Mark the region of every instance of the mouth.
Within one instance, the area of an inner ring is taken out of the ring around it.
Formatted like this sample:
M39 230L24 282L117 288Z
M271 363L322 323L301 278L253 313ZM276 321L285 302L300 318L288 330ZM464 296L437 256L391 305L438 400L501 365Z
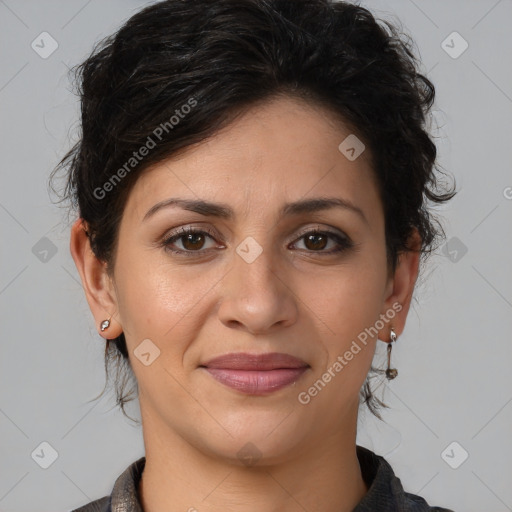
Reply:
M304 361L288 354L280 353L252 354L244 353L233 353L217 357L199 366L210 374L214 379L223 384L242 393L254 395L263 395L271 393L292 384L298 380L310 366Z

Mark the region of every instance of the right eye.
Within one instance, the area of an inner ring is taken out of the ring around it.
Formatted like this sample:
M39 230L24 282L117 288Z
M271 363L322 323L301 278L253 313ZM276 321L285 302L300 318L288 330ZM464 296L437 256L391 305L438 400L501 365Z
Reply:
M201 253L205 252L204 247L206 238L214 239L213 234L209 230L187 227L185 228L181 228L176 232L172 232L164 238L161 245L165 247L166 250L176 254L189 256L196 255L192 253ZM180 242L183 248L174 249L173 247L176 242Z

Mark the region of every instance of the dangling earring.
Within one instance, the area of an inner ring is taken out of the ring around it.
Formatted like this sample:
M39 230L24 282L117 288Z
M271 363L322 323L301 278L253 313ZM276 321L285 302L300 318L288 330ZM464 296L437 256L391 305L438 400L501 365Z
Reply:
M397 369L391 368L390 369L390 365L392 346L392 342L396 342L397 338L396 334L393 328L391 328L390 331L390 336L391 340L388 344L387 350L388 362L388 366L386 370L386 376L388 380L391 380L395 378L398 374L398 373Z
M110 319L105 319L107 320L102 321L100 325L101 332L105 331L110 325Z

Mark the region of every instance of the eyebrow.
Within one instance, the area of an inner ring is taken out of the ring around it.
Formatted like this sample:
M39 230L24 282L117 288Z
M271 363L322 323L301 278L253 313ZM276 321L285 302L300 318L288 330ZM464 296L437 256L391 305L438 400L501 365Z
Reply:
M194 200L174 198L170 198L157 203L146 212L142 221L146 221L158 211L170 207L177 207L203 215L227 219L231 219L235 217L233 209L226 204L209 202L204 200ZM291 216L306 213L314 213L320 211L336 208L340 208L351 211L357 214L365 223L369 224L366 217L361 209L346 199L331 197L326 198L322 197L306 199L284 204L280 212L280 216Z

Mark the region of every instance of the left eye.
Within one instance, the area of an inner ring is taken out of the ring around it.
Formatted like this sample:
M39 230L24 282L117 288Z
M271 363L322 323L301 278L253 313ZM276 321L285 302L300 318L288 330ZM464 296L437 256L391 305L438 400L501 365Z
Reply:
M342 251L351 247L352 243L346 238L333 232L325 231L318 231L314 230L303 234L298 240L303 242L306 250L313 252L333 253ZM329 250L324 250L329 245L329 241L334 243L334 247Z

